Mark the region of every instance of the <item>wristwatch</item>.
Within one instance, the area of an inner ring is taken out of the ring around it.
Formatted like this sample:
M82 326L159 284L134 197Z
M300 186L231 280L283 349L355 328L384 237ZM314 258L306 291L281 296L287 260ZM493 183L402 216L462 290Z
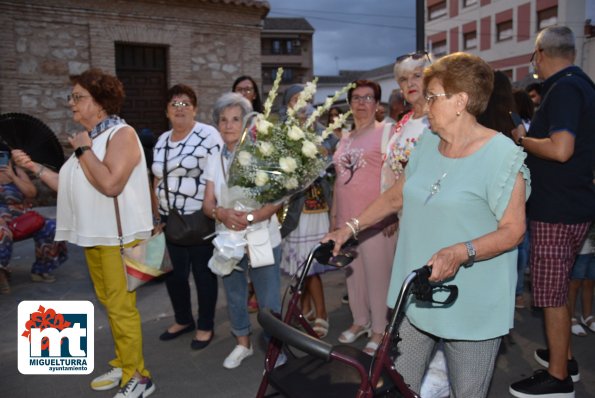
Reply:
M522 146L520 147L524 146L522 144L523 140L525 137L526 136L521 136L517 141L518 146Z
M91 149L91 147L89 146L79 146L81 147L77 147L74 152L76 157L79 158L81 157L84 152Z
M246 217L246 219L249 225L251 225L254 221L254 215L252 213L248 213Z
M467 262L463 265L466 267L469 267L473 265L475 261L476 253L476 251L471 241L466 241L465 244L467 250L468 258Z

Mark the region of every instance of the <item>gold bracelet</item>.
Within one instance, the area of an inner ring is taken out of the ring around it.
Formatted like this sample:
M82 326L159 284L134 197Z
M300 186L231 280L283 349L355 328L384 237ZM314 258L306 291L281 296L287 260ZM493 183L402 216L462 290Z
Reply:
M352 233L353 238L356 239L357 239L357 231L355 227L350 221L346 221L345 224L348 226Z
M357 239L357 235L359 234L360 230L360 221L356 218L354 217L349 220L352 224L355 230L354 238Z

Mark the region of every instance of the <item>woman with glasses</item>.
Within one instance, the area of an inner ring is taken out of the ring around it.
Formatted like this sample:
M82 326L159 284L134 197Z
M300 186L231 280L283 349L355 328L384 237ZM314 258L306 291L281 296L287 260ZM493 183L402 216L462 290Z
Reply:
M348 221L359 214L381 194L382 141L385 134L385 123L375 121L375 112L381 97L381 89L377 83L367 80L359 80L354 82L355 87L348 91L348 99L354 119L354 129L342 136L333 158L336 171L336 176L331 214L331 231L336 227L341 227ZM371 337L365 348L366 353L372 354L376 351L387 322L387 313L386 298L395 246L395 237L384 235L383 230L392 220L378 220L380 221L359 236L358 256L346 269L346 278L349 303L353 319L353 324L338 337L341 343L352 343L364 334Z
M122 83L114 76L104 73L98 69L92 69L71 78L73 86L68 102L73 115L73 120L84 127L84 131L71 135L68 140L75 152L56 173L31 160L28 155L19 150L13 150L13 158L16 164L32 172L51 188L58 191L57 202L57 221L55 241L67 241L83 247L90 274L97 297L107 312L115 349L116 358L109 362L112 370L91 380L91 389L101 391L121 386L114 398L148 396L156 389L144 364L140 315L136 306L136 293L127 291L127 284L120 251L120 245L131 246L139 240L150 238L153 227L151 221L151 202L147 171L142 145L134 129L117 116L124 101L124 91ZM122 234L119 238L114 198L118 201Z
M237 78L234 82L232 86L232 92L238 93L242 95L251 102L253 110L260 113L263 111L262 104L259 91L258 86L252 77L244 75Z
M213 120L217 125L222 136L224 144L221 154L214 157L214 162L209 161L205 172L206 186L203 212L217 222L217 232L250 230L254 231L263 230L268 232L268 238L273 256L274 263L258 267L250 265L248 255L244 255L229 273L222 277L225 290L232 333L236 340L236 345L223 362L223 368L234 369L241 365L242 361L254 354L254 347L250 340L251 328L250 318L246 304L248 290L246 274L249 274L255 288L259 303L277 313L281 311L280 280L280 272L279 267L281 251L280 247L281 239L276 212L280 206L269 204L252 211L243 211L230 207L227 186L227 177L234 153L242 136L242 128L244 117L252 111L249 101L237 93L226 93L216 101L213 111ZM215 269L219 260L215 257L210 263Z
M429 123L425 111L426 101L424 95L423 69L431 64L431 60L427 52L417 52L403 55L397 58L394 68L394 75L404 98L411 105L411 110L403 115L395 125L388 146L386 157L383 165L382 180L382 190L384 191L391 187L402 175L407 164L410 156L422 134L429 131ZM443 391L448 395L448 382L444 357L442 349L438 348L430 364L431 371L425 379L420 392L425 397L440 397ZM387 227L386 233L394 233L398 223Z
M183 84L176 84L168 90L166 110L172 129L162 134L155 146L152 172L155 177L154 186L153 214L157 224L166 223L170 209L175 208L181 214L190 214L202 210L205 188L204 171L211 157L216 161L222 146L220 135L214 127L195 121L197 110L197 97L193 89ZM212 244L208 243L191 246L181 246L167 240L167 245L173 266L173 271L166 276L166 286L173 306L175 321L159 338L163 341L172 340L183 334L195 331L191 344L191 349L198 350L205 348L214 338L214 320L217 295L217 277L208 269L208 260L212 256L213 248ZM191 271L193 275L198 299L198 317L196 323L192 314L190 288L188 278ZM169 193L165 188L166 177Z
M454 53L444 57L424 70L424 82L427 104L426 109L432 132L422 135L403 173L396 183L365 210L324 238L336 242L335 253L350 236L360 235L386 217L403 209L398 243L392 271L387 304L394 307L401 284L411 271L424 264L432 266L430 281L437 285L457 285L459 293L455 303L445 306L410 301L398 331L402 340L395 366L413 390L418 391L435 346L442 341L447 362L452 395L458 397L487 397L501 338L513 327L517 255L516 248L525 233L525 200L529 193L529 174L524 162L526 154L504 135L480 125L476 118L486 108L493 85L492 68L479 57L465 53ZM436 301L445 298L436 292Z

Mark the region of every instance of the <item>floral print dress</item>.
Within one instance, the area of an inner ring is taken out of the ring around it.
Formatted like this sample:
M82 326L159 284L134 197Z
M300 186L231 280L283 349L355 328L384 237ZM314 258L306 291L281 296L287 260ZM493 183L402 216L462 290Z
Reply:
M13 240L12 233L8 227L12 219L19 216L25 212L24 195L14 183L0 185L0 216L4 221L0 226L0 267L7 267L11 259L13 247ZM56 223L54 219L46 219L44 226L33 236L35 244L35 261L32 266L31 273L41 274L50 272L55 269L67 259L67 248L65 242L54 242Z

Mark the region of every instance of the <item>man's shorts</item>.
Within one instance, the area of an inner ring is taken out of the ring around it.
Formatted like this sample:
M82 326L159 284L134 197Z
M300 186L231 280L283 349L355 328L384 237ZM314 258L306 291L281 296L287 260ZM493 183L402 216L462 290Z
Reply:
M577 254L583 243L590 226L591 222L577 224L547 223L535 221L530 221L531 249L530 261L533 296L533 304L537 307L560 307L566 305L571 270Z

